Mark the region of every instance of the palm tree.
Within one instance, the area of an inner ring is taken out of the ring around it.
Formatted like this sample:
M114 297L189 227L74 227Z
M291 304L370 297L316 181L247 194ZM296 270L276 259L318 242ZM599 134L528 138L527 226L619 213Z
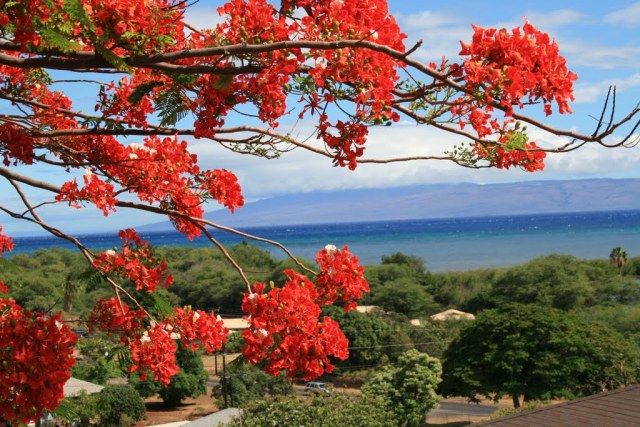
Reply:
M620 247L616 247L612 249L609 258L611 263L615 265L619 270L620 276L623 277L623 268L627 261L627 254L625 250Z
M69 313L72 311L73 305L73 300L77 294L79 289L79 283L71 272L66 278L63 283L62 287L64 294L64 310Z
M80 272L76 271L69 273L62 284L62 288L64 295L64 310L70 313L73 307L73 301L78 294L83 289L86 291L95 288L103 283L103 277L99 272L92 268L88 268L85 270Z

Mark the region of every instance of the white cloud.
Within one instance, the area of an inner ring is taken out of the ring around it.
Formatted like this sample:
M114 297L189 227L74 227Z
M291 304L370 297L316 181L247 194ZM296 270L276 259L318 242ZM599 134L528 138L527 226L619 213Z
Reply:
M617 91L622 92L631 89L640 87L640 73L636 73L624 78L614 78L608 79L595 83L581 83L576 85L575 94L576 99L575 103L587 103L594 102L606 96L609 86L616 86Z
M636 2L624 8L619 9L604 16L604 22L612 24L619 24L631 26L636 26L640 24L640 2Z
M454 14L429 10L425 10L409 15L397 15L398 19L402 22L401 28L408 30L416 30L423 31L429 29L435 29L446 26L457 25L463 22L460 16Z
M589 143L574 151L555 154L548 154L545 163L546 167L542 174L544 178L578 178L620 176L618 175L628 176L630 172L637 172L640 161L640 147L628 148L624 147L608 148L596 143ZM567 139L555 136L540 130L529 130L530 139L535 141L545 148L558 147L566 143ZM620 141L613 136L608 143Z
M214 143L199 141L193 146L205 168L225 167L237 172L244 189L252 197L266 197L278 194L352 188L377 188L416 184L464 181L482 183L542 179L572 178L604 176L612 172L637 171L640 163L640 149L606 149L594 144L570 153L548 155L547 167L542 173L528 173L517 169L507 170L487 169L477 170L465 168L446 161L416 161L387 164L361 164L354 172L341 168L332 168L330 159L300 150L295 150L276 160L268 160L238 155L221 149ZM403 125L373 129L366 146L365 158L383 158L419 155L440 155L454 144L461 142L457 137L423 126ZM544 133L532 131L530 137L547 147L554 147L564 144L567 140Z
M571 9L560 9L556 10L541 12L530 12L524 16L533 24L539 26L542 28L557 28L562 26L571 25L585 22L586 16L582 12Z
M428 10L423 10L412 15L395 14L400 26L408 35L407 45L410 46L418 40L422 40L424 45L412 55L418 59L427 61L438 60L444 56L448 58L457 57L460 49L460 40L470 39L472 32L470 21L459 15Z
M444 56L450 58L457 57L460 47L459 41L469 41L472 34L471 23L474 23L472 18L458 14L428 10L424 10L413 14L406 15L396 14L401 27L409 36L408 45L418 40L423 40L423 46L413 55L422 60L437 60ZM578 23L584 23L587 18L582 12L571 9L560 9L542 12L531 11L511 20L494 22L474 22L478 25L509 29L523 25L525 18L541 29L548 32Z
M637 172L640 159L640 151L637 147L631 148L620 147L614 148L607 148L595 143L581 148L575 152L567 153L559 155L550 156L547 162L547 169L549 173L557 174L561 176L577 177L600 176L628 176L629 172Z
M567 57L571 66L581 66L605 69L636 68L640 68L640 46L609 46L589 44L580 41L570 40L564 40L559 42L561 53Z
M587 18L584 13L571 9L558 9L547 11L531 11L524 14L516 19L504 22L500 22L494 25L496 28L505 28L509 29L523 25L524 21L527 20L540 29L547 32L550 30L579 23L584 23Z

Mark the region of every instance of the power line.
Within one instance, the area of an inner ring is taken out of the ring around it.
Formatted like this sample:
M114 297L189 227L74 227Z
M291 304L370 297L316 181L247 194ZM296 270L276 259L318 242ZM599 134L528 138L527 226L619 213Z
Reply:
M377 348L400 347L405 347L423 345L429 344L446 343L450 342L446 340L440 340L438 341L434 341L414 343L396 344L385 344L370 346L361 346L349 347L348 350L362 349Z

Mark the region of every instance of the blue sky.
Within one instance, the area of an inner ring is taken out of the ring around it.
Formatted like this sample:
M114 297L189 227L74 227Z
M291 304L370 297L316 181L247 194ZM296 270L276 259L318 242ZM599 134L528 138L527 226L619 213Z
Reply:
M390 7L411 42L422 38L424 45L414 56L424 61L438 59L443 55L455 58L459 48L459 40L469 40L472 25L510 27L521 25L525 16L535 25L555 37L570 66L579 76L575 92L574 114L569 116L552 116L548 121L553 125L590 132L594 123L590 115L598 114L609 84L617 84L620 93L618 111L628 111L640 98L640 2L624 1L597 2L593 1L407 1L391 0ZM447 164L421 163L407 163L390 165L362 165L354 172L333 168L327 159L296 151L277 160L269 161L249 158L224 151L209 142L195 140L192 150L198 154L203 166L229 168L237 173L250 200L288 193L349 188L366 188L428 183L467 181L483 183L538 179L573 179L599 177L640 177L640 148L608 150L593 145L568 155L554 156L548 159L545 171L533 174L515 170L497 170L473 171ZM372 130L368 145L368 157L437 153L453 142L450 137L403 121L399 126ZM60 205L43 211L49 221L73 232L99 231L157 221L157 217L121 211L106 219L91 205L78 211ZM201 1L187 15L189 22L198 27L213 26L219 19L214 9L221 2ZM20 168L21 172L58 183L64 182L70 176L39 166ZM35 229L0 216L0 223L9 233L32 233ZM86 93L93 88L71 88L76 104L91 109L93 97ZM0 204L16 206L17 201L6 183L0 181ZM552 144L560 142L549 135L533 133L532 138ZM294 131L303 135L311 130L310 124L302 123ZM47 200L48 195L30 192L35 202Z

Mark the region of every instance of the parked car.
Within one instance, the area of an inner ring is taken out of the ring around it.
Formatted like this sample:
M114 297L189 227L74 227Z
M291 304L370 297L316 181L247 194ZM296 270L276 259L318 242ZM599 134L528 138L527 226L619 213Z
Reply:
M325 383L321 382L309 382L305 384L305 393L324 394L330 394L330 390L327 387Z

